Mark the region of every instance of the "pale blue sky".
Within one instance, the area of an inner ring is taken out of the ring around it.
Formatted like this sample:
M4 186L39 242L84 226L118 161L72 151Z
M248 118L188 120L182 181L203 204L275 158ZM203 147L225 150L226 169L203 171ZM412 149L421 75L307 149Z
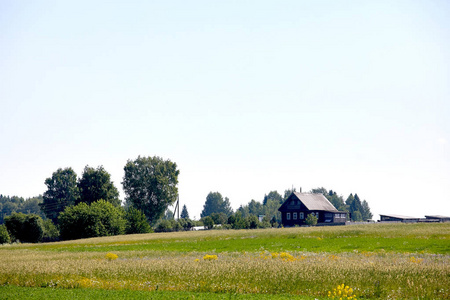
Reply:
M104 166L120 190L125 161L141 156L159 156L176 162L180 168L179 187L181 204L187 204L190 215L198 218L208 192L218 191L229 198L234 209L254 199L259 201L273 189L282 193L293 186L304 191L321 186L335 190L345 198L355 192L369 203L377 220L379 212L418 216L429 214L450 215L450 1L83 1L5 1L0 3L0 194L28 197L41 194L46 190L44 180L58 168L72 167L80 176L85 165Z

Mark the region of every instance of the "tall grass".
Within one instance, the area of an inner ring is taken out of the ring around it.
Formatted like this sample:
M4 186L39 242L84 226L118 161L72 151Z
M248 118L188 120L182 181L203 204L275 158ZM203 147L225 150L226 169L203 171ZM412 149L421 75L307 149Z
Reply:
M0 285L13 285L30 287L79 288L114 290L208 292L234 294L262 294L266 295L285 294L325 297L339 285L349 286L358 298L380 299L450 299L450 258L448 248L450 224L433 224L427 226L379 225L332 228L297 228L274 230L218 231L122 236L37 245L26 244L0 247ZM439 247L410 252L411 246L415 249L418 241L443 241ZM389 244L385 240L399 241L393 249L376 248L368 242L384 246ZM337 249L331 244L343 240ZM344 246L348 246L348 251L344 251Z

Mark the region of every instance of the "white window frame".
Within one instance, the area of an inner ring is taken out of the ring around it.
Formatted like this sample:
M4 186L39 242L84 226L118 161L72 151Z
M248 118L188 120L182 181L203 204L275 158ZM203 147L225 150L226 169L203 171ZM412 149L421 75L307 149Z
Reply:
M297 220L297 214L298 216L297 212L293 212L293 220Z
M302 212L301 211L299 217L301 220L304 219L304 213Z
M286 215L286 219L289 220L291 219L291 215L290 212L287 212Z

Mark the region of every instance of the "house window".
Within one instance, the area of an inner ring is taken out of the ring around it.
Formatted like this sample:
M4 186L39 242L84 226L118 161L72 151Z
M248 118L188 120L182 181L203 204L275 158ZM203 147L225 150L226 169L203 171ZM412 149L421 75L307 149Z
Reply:
M293 215L293 220L297 220L297 212L294 212Z
M286 219L289 220L290 220L291 215L288 211L288 213L286 213Z
M304 219L304 213L302 212L300 212L299 218L302 219Z

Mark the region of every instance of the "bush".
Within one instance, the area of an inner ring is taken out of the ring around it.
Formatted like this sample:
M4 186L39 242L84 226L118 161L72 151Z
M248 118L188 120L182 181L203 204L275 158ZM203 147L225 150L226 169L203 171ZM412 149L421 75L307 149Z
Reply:
M104 236L111 236L125 233L125 222L123 209L103 200L100 200L89 205L85 203L81 203L75 206L67 207L60 215L58 219L60 227L61 239L66 240Z
M5 223L6 227L9 232L12 241L17 241L34 243L39 242L43 239L44 229L43 221L41 217L35 214L14 213L10 216L5 218Z
M249 215L246 219L246 223L248 224L248 228L251 229L255 229L259 227L260 223L258 217L255 215Z
M11 242L10 236L7 229L5 225L0 225L0 244L6 244Z
M202 219L205 229L212 229L214 226L214 220L209 216L207 216Z
M58 229L52 221L51 219L47 219L43 221L44 231L44 233L42 241L45 242L59 241L59 236L60 234Z
M152 232L152 229L148 222L146 217L144 213L140 210L133 207L129 207L126 211L125 213L126 225L126 234L147 233Z
M173 230L172 223L171 224L170 220L161 220L157 225L155 229L156 232L171 232Z
M317 217L312 214L309 214L306 219L305 222L306 224L310 226L314 226L317 225L318 219Z

